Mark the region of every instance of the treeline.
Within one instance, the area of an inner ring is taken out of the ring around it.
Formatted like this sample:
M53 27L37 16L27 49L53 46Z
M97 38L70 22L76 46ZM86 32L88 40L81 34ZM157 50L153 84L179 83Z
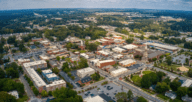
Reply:
M184 20L186 21L176 22L174 23L169 27L173 30L186 32L192 32L192 20Z
M173 38L169 39L168 38L164 39L164 41L165 43L174 44L172 45L184 43L186 42L185 38L181 39L177 38Z
M118 28L115 29L115 31L121 33L129 35L129 33L126 29L118 27Z
M57 37L58 42L59 41L63 41L66 37L70 35L71 36L75 36L81 38L85 38L86 36L90 36L92 40L94 40L100 38L102 35L102 37L106 36L107 31L104 30L104 29L96 27L90 26L91 27L84 29L86 28L82 28L78 26L68 26L67 28L65 27L61 27L55 28L52 30L46 30L45 33L45 37L52 41L53 41L53 36Z

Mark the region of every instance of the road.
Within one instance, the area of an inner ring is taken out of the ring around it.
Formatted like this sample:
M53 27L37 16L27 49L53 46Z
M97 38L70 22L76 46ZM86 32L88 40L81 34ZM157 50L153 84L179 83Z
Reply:
M24 84L25 90L28 96L28 97L33 98L31 97L35 98L36 97L32 90L31 89L28 83L25 79L23 75L23 74L20 73L20 78L19 76L20 81Z
M63 77L64 77L65 80L70 83L75 87L73 88L79 88L79 87L72 79L71 81L71 77L70 79L65 72L61 71L58 73Z
M146 93L141 90L141 89L131 85L125 82L118 80L113 81L117 84L121 85L126 88L134 92L138 95L142 96L147 99L155 102L165 102L161 100Z
M152 67L157 70L155 71L160 71L165 73L169 75L170 76L178 77L179 79L183 80L192 79L192 78L189 78L178 75L165 70L155 67Z

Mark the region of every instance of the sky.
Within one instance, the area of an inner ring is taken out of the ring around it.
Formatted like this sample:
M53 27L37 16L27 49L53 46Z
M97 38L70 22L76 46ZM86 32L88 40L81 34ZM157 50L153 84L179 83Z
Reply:
M0 10L7 10L24 9L28 9L47 8L130 8L147 9L157 9L176 10L181 10L192 11L192 0L0 0Z

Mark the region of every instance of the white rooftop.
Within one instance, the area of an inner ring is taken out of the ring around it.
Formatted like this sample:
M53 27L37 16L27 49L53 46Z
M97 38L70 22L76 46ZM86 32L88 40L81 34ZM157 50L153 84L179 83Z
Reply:
M54 73L50 74L45 75L49 78L53 78L58 76Z
M65 84L67 83L63 80L58 80L56 81L55 81L50 84L46 85L46 87L54 86L57 85L61 84Z
M121 52L126 50L119 47L114 47L116 48L111 49L116 52Z
M30 59L18 59L19 62L23 62L30 61Z
M46 84L42 79L36 72L34 69L30 68L26 68L26 70L27 72L36 84L38 87L45 86Z
M124 65L130 64L136 62L134 59L129 59L125 60L118 62Z
M109 55L109 53L102 50L101 51L97 51L100 53L105 55Z
M25 63L22 65L26 68L27 67L38 65L42 64L46 64L46 61L44 60L41 60L32 62L26 63Z
M126 68L119 68L119 69L112 71L111 74L117 74L128 71L128 69Z
M92 68L89 67L82 69L76 71L80 73L85 73L93 71L96 71Z
M83 101L86 102L104 102L104 99L102 98L98 95L97 96L84 98Z
M115 60L102 60L104 61L99 61L99 63L104 63L109 62L113 62Z
M132 44L128 44L128 45L123 46L123 48L128 49L134 49L138 47Z
M192 80L188 79L180 86L184 87L188 87L192 84Z
M46 70L42 70L42 73L46 73L44 74L48 73L52 73L52 70L48 69Z

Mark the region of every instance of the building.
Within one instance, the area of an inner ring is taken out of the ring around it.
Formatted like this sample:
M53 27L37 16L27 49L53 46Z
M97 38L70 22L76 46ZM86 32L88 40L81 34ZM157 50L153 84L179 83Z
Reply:
M165 93L165 97L166 96L172 99L173 100L177 97L176 93L171 91L169 91Z
M50 59L49 64L52 68L57 67L57 65L56 61L51 60Z
M16 99L19 99L19 93L15 90L7 93L9 94L16 97Z
M120 65L124 67L128 67L133 65L136 64L136 61L132 59L129 59L121 61L120 60L119 65Z
M34 85L39 91L41 94L42 90L45 90L44 86L46 86L46 84L42 79L36 72L33 68L25 68L25 71L32 81Z
M49 57L46 55L39 55L40 59L43 60L49 60Z
M120 59L124 57L122 54L119 54L111 56L114 58L112 59Z
M82 53L81 52L80 57L85 57L83 58L89 59L89 57L86 53Z
M63 80L57 80L59 81L55 81L50 84L46 85L46 90L47 92L56 90L58 88L59 89L63 87L66 87L66 82Z
M87 67L89 68L85 68L83 69L77 70L77 75L82 78L86 76L89 76L95 73L95 70L93 68Z
M81 42L79 46L78 47L82 50L86 49L85 48L85 46L82 40L81 41Z
M99 59L92 59L89 61L93 66L97 66L97 61L98 63Z
M172 53L178 50L178 47L171 46L157 43L144 43L151 47L153 47L159 50L164 51L171 53Z
M23 65L23 63L31 62L30 61L30 59L18 59L18 63L19 65Z
M110 53L106 52L102 50L100 51L95 52L99 55L101 55L107 57L108 57Z
M187 37L185 40L188 42L192 42L192 37Z
M52 74L52 70L48 69L46 70L42 70L42 75L45 76L49 74Z
M34 42L43 40L43 38L38 38L34 37L36 38L32 38L32 42Z
M98 95L97 96L91 97L91 96L83 99L83 102L108 102L106 101Z
M122 47L124 48L130 53L134 52L136 48L137 48L139 47L132 44L129 44Z
M112 70L110 74L115 77L125 73L129 71L128 70L127 68L120 68L118 69L113 71Z
M120 36L113 36L114 39L122 39L122 37Z
M90 36L86 36L85 39L90 40L92 38Z
M26 68L32 68L36 70L38 69L36 68L42 68L40 69L48 67L47 66L47 62L44 60L40 60L38 61L37 61L25 63L22 65Z
M119 47L116 47L111 50L117 53L121 53L126 52L126 50Z
M104 60L102 61L98 61L96 65L97 67L101 68L105 66L112 65L116 64L115 63L115 61L113 60Z
M192 84L192 80L188 79L180 86L183 87L190 87Z
M59 77L54 73L50 73L52 74L48 74L44 77L46 78L48 82L52 82L56 80L59 80Z

